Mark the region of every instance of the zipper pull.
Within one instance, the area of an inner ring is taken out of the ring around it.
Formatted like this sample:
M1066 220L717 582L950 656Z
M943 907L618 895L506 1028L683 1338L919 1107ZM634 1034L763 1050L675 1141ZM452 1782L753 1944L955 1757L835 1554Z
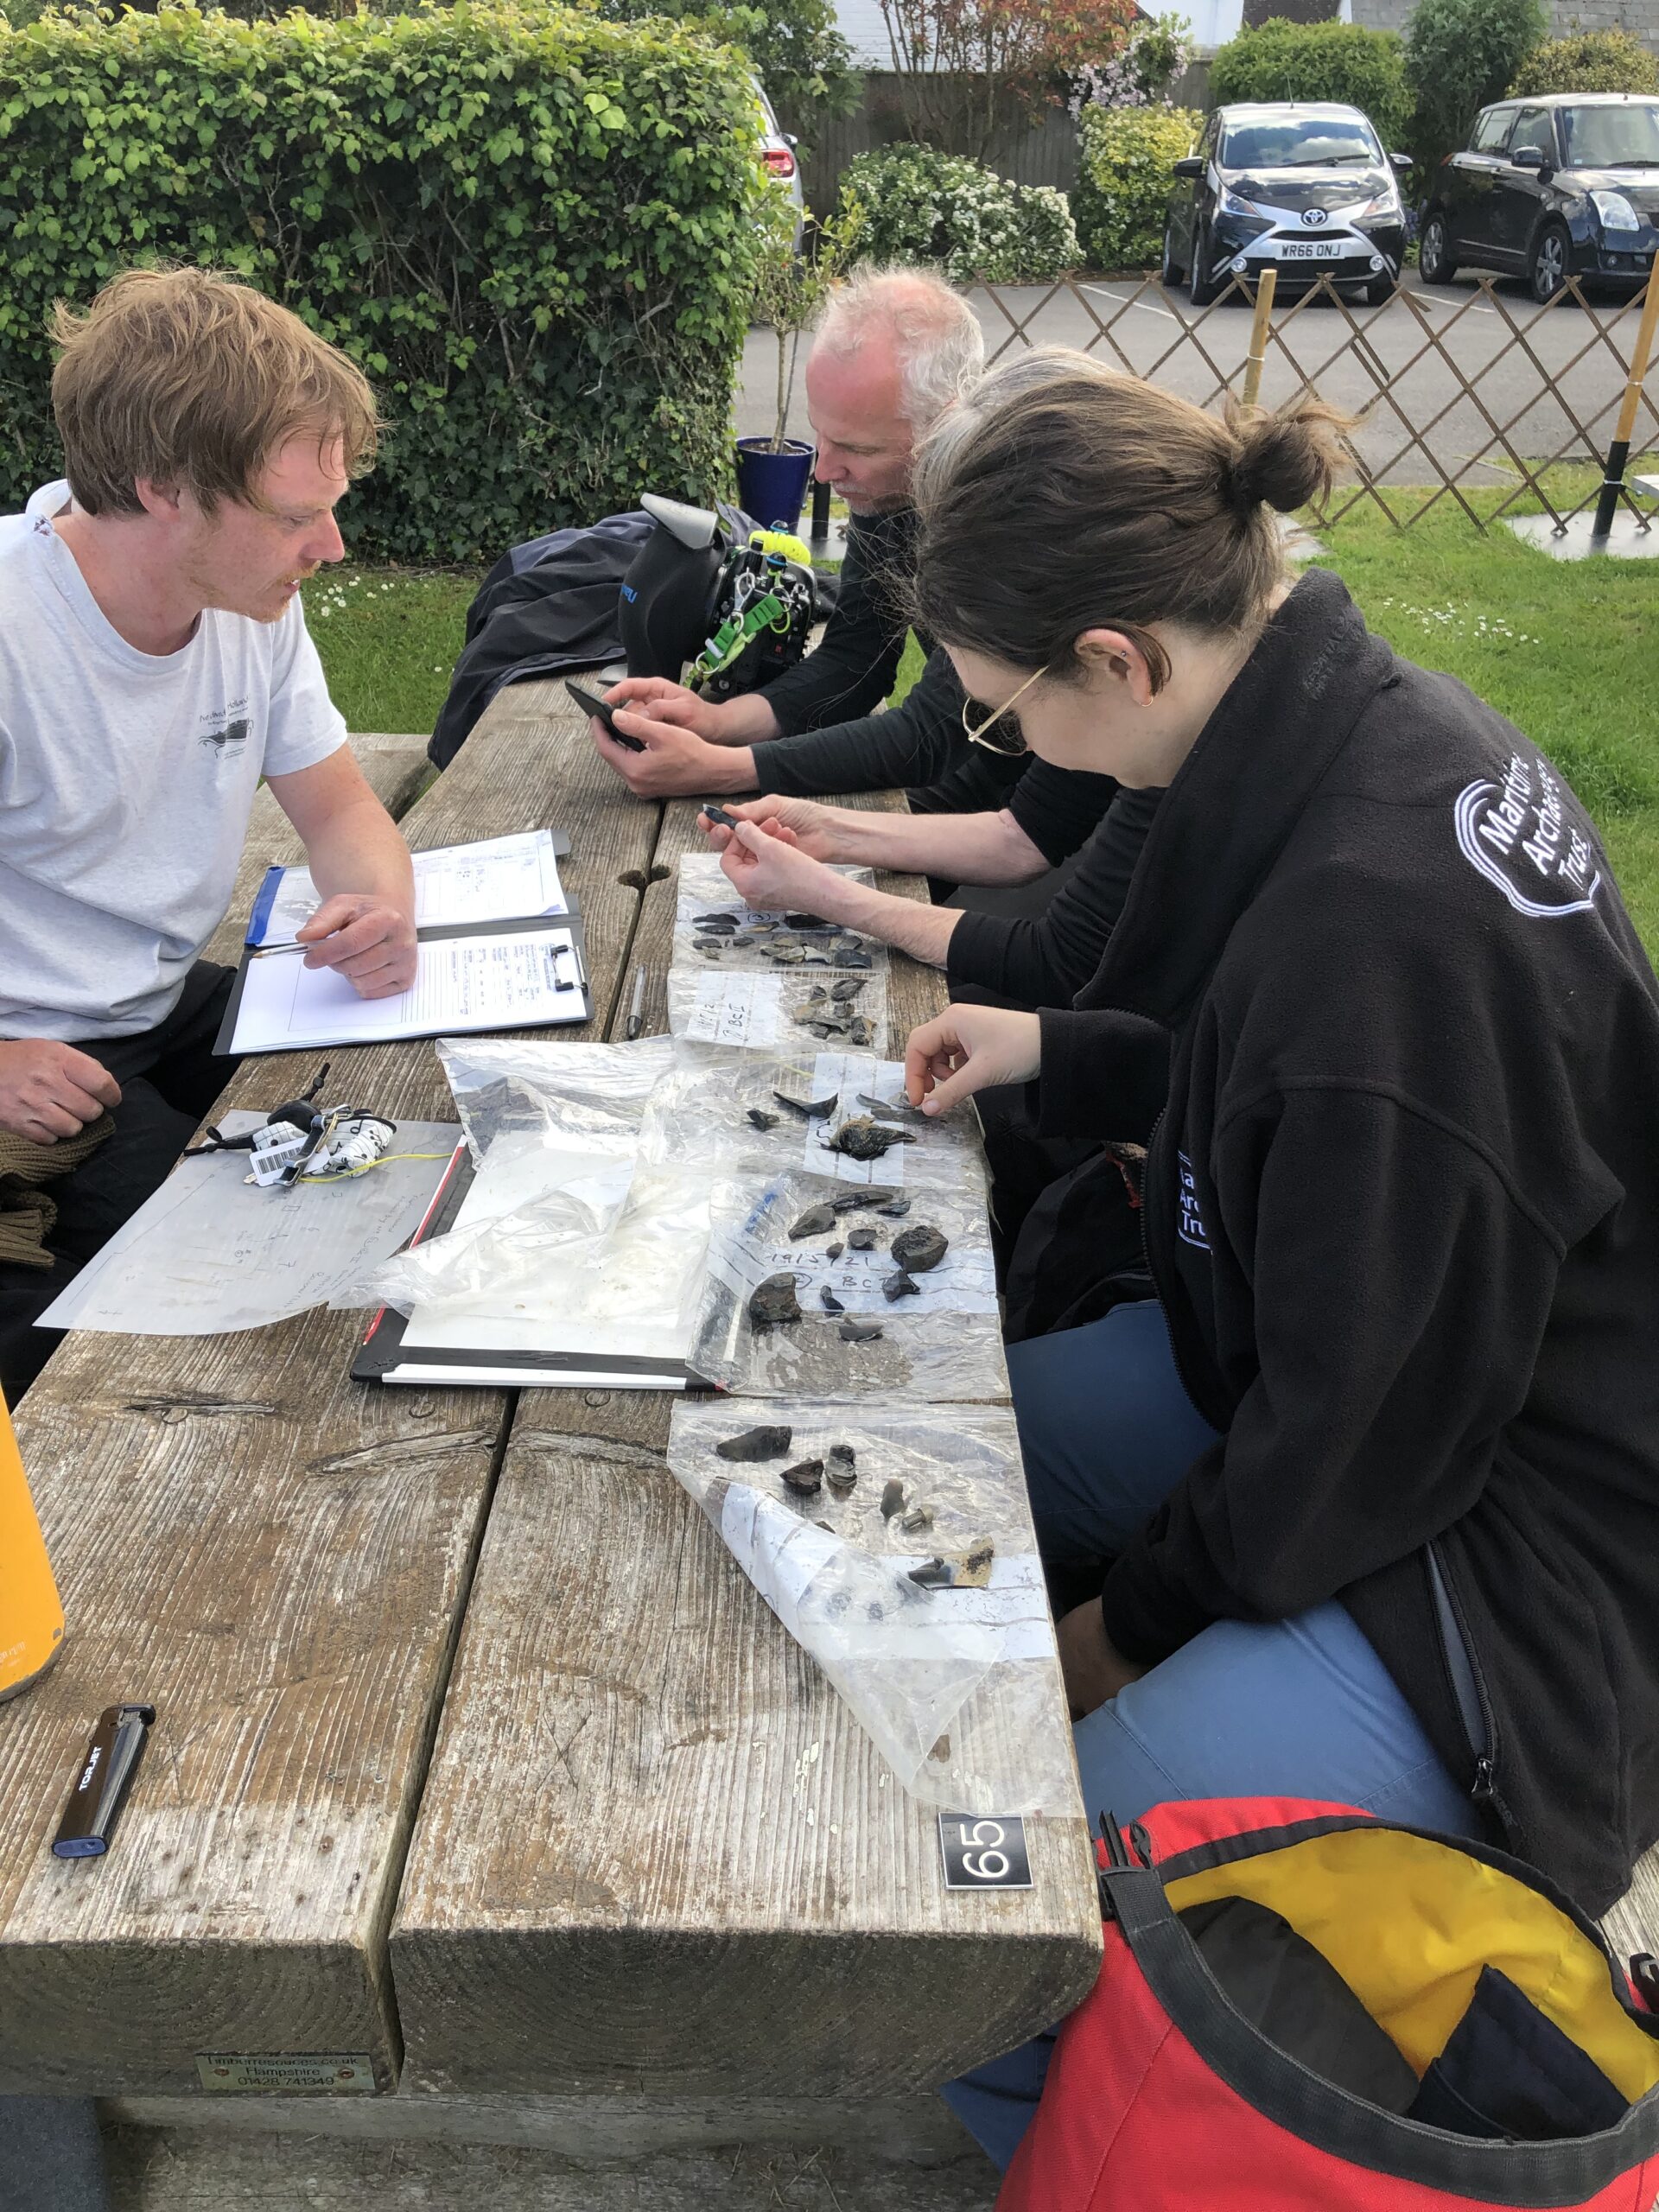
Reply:
M1494 1802L1497 1794L1493 1763L1489 1756L1483 1754L1476 1759L1474 1778L1468 1793L1473 1802L1483 1807Z

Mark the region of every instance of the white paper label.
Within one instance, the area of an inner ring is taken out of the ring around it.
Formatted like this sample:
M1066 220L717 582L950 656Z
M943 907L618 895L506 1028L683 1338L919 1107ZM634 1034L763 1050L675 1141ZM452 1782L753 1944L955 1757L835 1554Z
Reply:
M774 1048L778 1041L781 1013L782 980L776 974L734 973L698 976L696 999L687 1022L685 1035L693 1040L739 1048Z

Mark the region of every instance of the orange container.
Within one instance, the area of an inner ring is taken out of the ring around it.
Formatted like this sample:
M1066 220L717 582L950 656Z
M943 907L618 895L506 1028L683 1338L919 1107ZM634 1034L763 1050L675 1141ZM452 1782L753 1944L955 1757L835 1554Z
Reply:
M0 1396L0 1701L22 1691L44 1671L62 1645L64 1615L8 1412Z

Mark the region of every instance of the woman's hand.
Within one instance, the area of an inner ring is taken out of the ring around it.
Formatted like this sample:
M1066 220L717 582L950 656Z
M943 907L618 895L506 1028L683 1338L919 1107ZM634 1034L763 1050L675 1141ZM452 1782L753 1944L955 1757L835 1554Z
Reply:
M930 1115L942 1113L976 1091L990 1087L1030 1080L1040 1071L1041 1026L1036 1014L954 1003L941 1015L911 1033L906 1053L906 1089L910 1103Z
M715 824L711 833L724 841L721 853L721 869L750 906L765 910L793 910L836 920L837 896L844 891L844 880L791 842L745 818L734 832Z
M758 824L771 836L794 846L819 861L827 862L847 860L850 855L842 849L846 837L836 810L808 799L770 795L725 810L739 818ZM723 849L734 833L722 825L711 823L702 816L699 823L717 849Z
M1057 1637L1071 1719L1080 1720L1116 1695L1126 1685L1141 1678L1148 1669L1123 1659L1106 1634L1101 1602L1096 1598L1067 1612L1057 1624Z

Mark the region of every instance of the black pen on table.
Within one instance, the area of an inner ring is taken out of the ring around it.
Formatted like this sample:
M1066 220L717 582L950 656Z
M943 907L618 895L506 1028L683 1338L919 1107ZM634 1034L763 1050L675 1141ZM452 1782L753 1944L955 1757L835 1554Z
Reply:
M641 963L636 969L630 1007L626 1027L626 1037L628 1041L634 1041L639 1038L643 1024L643 1007L646 972L645 966Z

